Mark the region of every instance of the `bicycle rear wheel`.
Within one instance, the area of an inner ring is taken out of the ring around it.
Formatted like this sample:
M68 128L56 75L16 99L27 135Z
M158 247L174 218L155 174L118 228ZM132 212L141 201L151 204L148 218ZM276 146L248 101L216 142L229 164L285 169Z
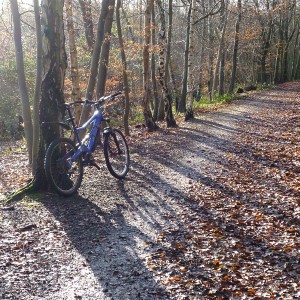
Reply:
M73 195L77 191L80 186L82 180L83 174L83 165L81 155L72 163L72 157L77 149L73 141L67 138L59 138L51 143L46 152L45 160L44 165L47 178L52 188L58 193L64 196L69 196Z
M104 154L107 167L109 171L115 178L122 179L125 177L129 170L129 160L130 162L129 154L129 150L124 136L120 130L116 129L111 129L109 133L105 134L104 145Z

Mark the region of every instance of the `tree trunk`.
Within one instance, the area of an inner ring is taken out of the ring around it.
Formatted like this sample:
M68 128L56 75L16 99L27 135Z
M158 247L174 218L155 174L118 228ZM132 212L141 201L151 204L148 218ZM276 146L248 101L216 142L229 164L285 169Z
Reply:
M10 3L13 20L14 28L14 38L16 57L17 72L19 89L22 105L22 112L24 123L25 136L26 140L29 163L30 165L32 162L32 151L33 133L33 129L31 115L30 106L25 74L24 65L23 49L22 45L21 32L21 26L19 9L17 0L10 0Z
M171 58L170 61L169 69L170 75L172 86L173 92L174 90L175 98L175 108L177 112L178 110L180 98L179 100L179 94L180 94L178 90L178 88L176 82L175 75L173 69L173 63Z
M154 103L153 108L154 106L153 113L153 119L156 121L158 119L159 101L160 103L158 92L156 76L156 61L155 57L156 55L155 51L152 51L151 58L151 74L153 93ZM152 45L155 45L156 43L156 38L155 40L156 35L155 24L155 12L154 5L153 5L151 13L152 27L151 37Z
M191 5L191 10L190 27L190 31L188 39L189 39L188 63L188 68L187 89L187 93L186 106L185 119L186 121L192 118L193 118L193 71L192 64L194 57L194 26L195 16L196 4L196 0L192 0Z
M213 47L214 41L214 20L212 15L209 16L208 25L208 52L209 50L208 57L208 88L210 100L212 100L212 93L213 75L214 55L214 51ZM211 10L213 5L213 1L211 0L209 0L209 9Z
M282 42L281 40L278 41L277 52L275 64L274 79L274 83L276 84L281 82L281 68L282 62L281 64L282 53L283 49Z
M199 74L199 81L197 85L196 91L196 95L195 100L197 101L201 101L202 95L203 80L204 74L204 68L203 64L205 52L205 41L207 38L206 33L207 35L207 19L206 17L203 21L202 28L202 37L200 53L199 58L199 65L200 67L198 72ZM205 11L204 0L202 0L202 3L203 11Z
M56 138L60 136L60 129L57 122L61 121L64 111L63 107L64 99L64 82L67 59L65 49L65 43L63 17L63 1L57 0L42 0L42 20L43 46L43 77L41 89L40 118L40 121L42 125L41 130L38 163L36 172L34 185L39 189L46 190L48 186L44 170L44 159L46 150L50 143Z
M33 134L32 157L32 174L34 175L36 171L39 145L40 124L39 119L39 106L41 94L42 69L42 35L41 28L40 11L39 0L33 0L34 6L35 21L36 29L37 50L36 59L36 71L35 86L33 104Z
M269 81L267 77L266 67L266 63L267 57L271 44L271 37L272 29L271 25L269 25L267 35L266 33L266 37L264 37L264 39L262 47L262 54L260 63L261 67L261 73L260 80L263 84L268 82Z
M158 40L159 46L159 65L158 69L159 73L159 82L161 86L163 92L164 100L165 116L167 124L167 127L176 127L176 122L173 116L172 109L172 97L166 82L167 77L165 73L165 60L166 40L165 17L164 12L161 1L157 0L158 5L160 10L160 14L161 24ZM169 31L170 36L168 37L167 48L168 50L168 45L171 41L171 31ZM169 17L170 19L170 14ZM170 27L170 22L169 25Z
M219 87L218 92L220 96L223 96L224 94L224 84L225 76L224 72L226 71L224 71L225 65L225 53L226 52L222 51L220 63L219 80Z
M188 76L189 56L189 45L190 41L189 39L190 35L191 15L191 11L192 5L189 5L187 24L186 39L184 57L184 67L182 83L181 95L179 104L178 108L178 112L186 112L186 104L187 90Z
M158 127L154 121L151 113L150 106L150 98L151 94L150 87L149 62L149 58L150 56L149 51L149 47L151 39L151 13L153 5L153 0L147 0L145 13L144 16L144 35L143 58L143 78L144 92L142 104L143 112L147 129L150 131L155 131Z
M111 37L111 32L113 20L114 10L115 4L115 0L110 0L108 9L109 7L108 13L105 20L104 30L105 36L102 44L99 64L98 69L98 78L96 90L96 94L97 98L99 98L103 96L105 92L106 81L108 64L109 60L110 43Z
M92 13L91 10L91 0L79 0L80 5L82 13L83 20L85 31L85 35L88 47L90 51L92 51L94 44L95 41L93 29Z
M109 0L102 0L102 5L97 28L97 33L91 60L90 74L87 88L85 98L88 99L92 99L93 97L96 81L98 71L98 67L100 55L102 44L104 37L104 29L105 21L109 8L108 9L109 4ZM90 105L84 105L82 111L79 124L81 125L87 120L90 109Z
M80 101L81 99L80 86L80 81L78 69L77 51L76 47L75 38L75 32L74 28L73 15L72 0L65 0L66 12L67 30L69 37L68 41L69 41L70 64L70 70L72 85L71 101ZM76 104L74 115L76 124L80 124L79 123L81 111L81 106L77 105Z
M212 87L212 96L213 98L217 88L217 81L218 75L221 70L222 73L222 68L221 61L223 56L224 50L224 44L225 36L227 21L227 1L225 5L225 2L226 0L222 0L222 8L221 15L222 13L221 22L221 34L218 51L217 59ZM219 78L222 78L222 74L221 74Z
M124 127L125 131L125 135L129 135L129 126L128 122L129 116L129 105L130 101L129 96L129 88L127 72L127 64L125 52L121 26L120 15L121 0L117 0L116 15L116 19L118 35L120 47L121 56L123 68L122 73L123 71L123 80L125 99L125 107L123 119Z
M299 56L298 54L299 52L299 36L300 32L299 28L299 24L297 21L297 27L298 27L296 36L294 44L293 57L292 62L291 77L292 75L291 80L293 80L297 79L296 77L296 73Z
M232 67L231 78L229 87L228 91L230 94L233 93L234 88L235 84L236 77L237 63L237 58L239 43L239 33L240 25L242 14L242 1L240 0L238 0L237 7L238 12L238 16L235 27L235 32L234 45L232 59Z
M122 14L123 18L125 18L126 23L128 32L129 32L131 40L132 40L134 43L136 39L135 38L132 27L132 24L129 22L127 14L122 5L121 9L122 7Z
M166 50L165 69L165 82L168 88L169 74L169 69L171 53L172 32L173 26L173 0L169 0L168 3L168 26L167 35ZM160 1L162 0L158 0Z

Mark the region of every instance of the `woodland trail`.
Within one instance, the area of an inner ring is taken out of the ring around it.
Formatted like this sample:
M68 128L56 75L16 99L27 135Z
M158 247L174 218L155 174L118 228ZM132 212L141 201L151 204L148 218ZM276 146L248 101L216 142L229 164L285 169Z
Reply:
M86 175L78 196L65 198L51 194L35 196L9 206L0 206L0 299L207 299L300 299L300 244L299 240L300 158L300 82L295 82L278 86L274 89L254 93L215 111L198 116L193 121L181 124L178 129L170 129L151 134L145 139L131 138L130 143L132 165L127 179L123 181L114 180L103 167L103 176L96 175L92 181Z

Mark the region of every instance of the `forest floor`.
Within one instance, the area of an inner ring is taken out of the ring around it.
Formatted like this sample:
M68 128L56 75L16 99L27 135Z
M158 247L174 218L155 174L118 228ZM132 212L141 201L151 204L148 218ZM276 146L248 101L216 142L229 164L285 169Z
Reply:
M277 86L273 89L250 94L217 110L198 115L193 121L183 123L177 129L162 129L154 133L146 133L141 129L130 137L131 169L126 179L122 181L114 180L103 165L103 172L88 170L78 194L74 197L64 198L51 193L28 196L21 201L0 206L0 299L238 299L300 299L300 176L300 82L294 82ZM8 151L2 144L0 169L2 196L29 176L23 151Z

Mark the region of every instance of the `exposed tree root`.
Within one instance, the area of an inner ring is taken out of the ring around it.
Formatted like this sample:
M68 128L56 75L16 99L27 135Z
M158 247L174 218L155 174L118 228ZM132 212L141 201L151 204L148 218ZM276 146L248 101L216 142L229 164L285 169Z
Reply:
M4 200L6 204L7 204L18 201L24 198L24 196L29 194L37 192L39 190L37 186L36 182L33 178L25 187L19 189L16 191L11 195Z

